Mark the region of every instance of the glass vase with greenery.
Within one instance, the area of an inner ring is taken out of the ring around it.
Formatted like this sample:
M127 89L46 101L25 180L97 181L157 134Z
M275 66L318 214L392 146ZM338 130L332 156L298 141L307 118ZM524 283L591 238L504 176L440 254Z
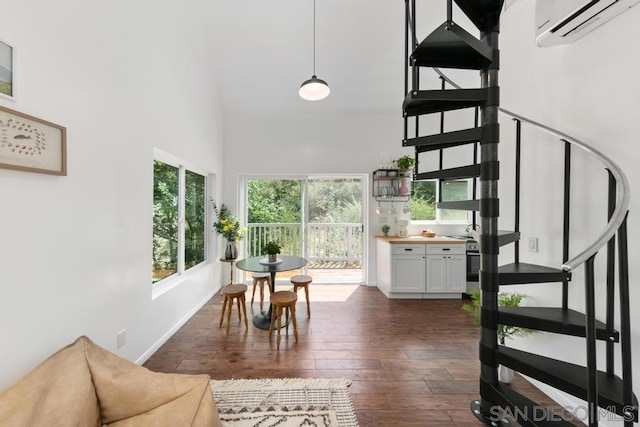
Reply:
M246 231L246 227L241 228L239 222L235 217L231 215L230 211L226 205L222 204L219 209L215 201L211 199L212 205L217 217L217 221L213 223L214 228L218 234L223 236L227 241L224 256L225 254L225 259L236 259L238 255L238 250L236 244L236 242L242 239Z
M246 231L246 227L240 227L239 221L235 217L231 215L229 208L224 204L223 204L218 208L215 201L212 200L212 205L217 217L217 221L213 223L214 228L219 235L221 235L229 241L238 241L242 239Z

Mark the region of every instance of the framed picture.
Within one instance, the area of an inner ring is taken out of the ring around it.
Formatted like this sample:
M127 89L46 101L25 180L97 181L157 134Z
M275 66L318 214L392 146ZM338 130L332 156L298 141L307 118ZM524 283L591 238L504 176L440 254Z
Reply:
M0 95L10 99L14 99L15 86L14 83L15 55L15 49L10 45L0 39Z
M56 175L67 175L66 160L66 128L4 107L0 106L0 168L3 168Z

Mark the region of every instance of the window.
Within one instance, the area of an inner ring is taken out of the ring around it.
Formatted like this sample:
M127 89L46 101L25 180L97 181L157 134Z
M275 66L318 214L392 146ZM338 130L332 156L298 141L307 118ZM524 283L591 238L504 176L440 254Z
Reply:
M185 268L188 269L204 261L205 256L205 176L204 176L186 169L185 177Z
M188 169L178 162L154 160L153 213L153 267L152 280L154 284L166 278L177 274L181 274L206 260L206 235L205 231L206 217L206 176Z
M153 279L154 283L177 272L178 264L178 221L179 199L179 168L158 161L154 161L154 193L153 216Z
M412 183L411 200L411 220L418 221L436 221L436 195L437 181L416 181Z
M307 268L312 268L321 275L313 281L331 281L331 269L342 268L342 280L359 283L364 281L364 251L365 244L363 204L366 176L358 175L300 175L296 176L277 176L243 177L245 196L241 209L245 208L248 230L246 235L245 256L263 255L261 248L269 240L277 240L283 247L283 253L302 256L308 260Z
M442 183L441 189L438 189L438 181L435 180L431 181L417 181L412 183L411 208L411 220L416 221L433 221L437 222L464 221L468 221L468 212L463 210L439 209L436 208L436 202L438 199L438 192L442 191L441 201L460 201L469 199L469 184L467 180L447 181Z

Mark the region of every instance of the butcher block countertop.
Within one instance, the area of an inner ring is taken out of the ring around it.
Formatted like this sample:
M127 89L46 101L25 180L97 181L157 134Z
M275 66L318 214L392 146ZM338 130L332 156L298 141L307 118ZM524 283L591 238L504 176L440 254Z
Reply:
M385 242L392 244L460 244L464 244L467 242L465 240L448 237L440 236L431 237L413 236L406 237L390 236L376 236L376 239Z

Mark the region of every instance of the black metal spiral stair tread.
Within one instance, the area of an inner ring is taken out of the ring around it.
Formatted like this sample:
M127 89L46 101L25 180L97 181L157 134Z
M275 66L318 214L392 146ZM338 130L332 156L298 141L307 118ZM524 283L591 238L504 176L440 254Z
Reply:
M507 408L510 413L517 417L516 421L521 425L533 427L575 427L575 424L554 413L543 407L538 403L533 401L504 384L499 384L491 385L481 381L481 387L484 396L491 396L494 401L503 408ZM474 402L472 402L472 411L474 406Z
M587 371L585 367L578 365L506 347L500 345L496 353L496 359L498 363L509 367L525 375L541 381L551 386L566 392L583 400L587 400ZM598 405L611 411L621 416L625 416L624 411L630 411L635 422L638 418L638 401L634 394L632 402L624 402L622 397L623 381L615 375L609 375L605 372L597 371L598 395Z
M403 146L415 146L418 153L436 150L468 144L478 142L482 139L483 134L482 127L473 128L449 132L430 135L407 139L408 140L403 141Z
M455 2L463 12L474 24L479 30L484 30L487 24L487 20L492 18L497 19L503 6L504 0L455 0Z
M499 285L539 283L560 282L569 278L569 273L563 270L539 265L523 263L511 263L499 267Z
M417 66L435 67L479 70L492 61L492 51L484 44L453 22L445 22L425 38L412 53L411 58Z
M474 164L476 165L471 165L422 173L415 174L415 180L427 180L431 179L452 180L473 178L480 176L480 164Z
M520 232L513 231L499 230L498 233L498 242L499 246L504 246L511 243L518 241L520 238Z
M505 325L515 326L525 328L580 337L586 337L585 315L577 311L569 309L564 309L560 307L499 307L498 316L498 323ZM600 340L619 342L619 331L615 331L608 332L605 323L596 320L596 338Z
M413 116L481 106L486 102L488 93L484 87L479 89L456 89L438 90L412 91L407 94L403 103L403 110L406 116Z
M497 230L498 238L498 246L503 246L520 240L520 232L516 231L508 230ZM477 231L472 231L471 235L473 239L479 242L479 247L482 248L483 242L484 237Z

